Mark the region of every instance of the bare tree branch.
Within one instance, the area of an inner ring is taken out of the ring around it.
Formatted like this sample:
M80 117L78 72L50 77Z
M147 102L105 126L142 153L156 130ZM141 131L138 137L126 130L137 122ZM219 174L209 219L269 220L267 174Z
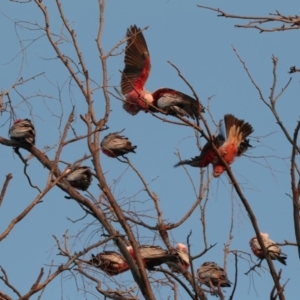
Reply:
M12 174L10 173L11 174L7 174L6 177L4 184L3 184L0 196L0 206L1 206L4 199L4 198L6 191L7 188L10 180L13 178Z

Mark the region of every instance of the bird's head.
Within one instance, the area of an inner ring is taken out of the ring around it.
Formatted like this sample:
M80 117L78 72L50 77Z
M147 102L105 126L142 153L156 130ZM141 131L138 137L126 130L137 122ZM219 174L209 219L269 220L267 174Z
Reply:
M256 235L255 237L252 237L249 242L250 246L254 241L256 239L257 239Z
M215 166L213 171L213 175L215 178L220 176L224 171L225 170L224 166L220 165L216 165L218 166Z
M126 246L127 250L130 254L133 253L133 249L132 246L127 246L127 248Z
M187 250L187 246L185 244L179 243L176 245L176 249L179 250L180 250L187 253L188 251Z
M269 235L268 233L264 233L260 232L261 237L268 239Z
M13 124L17 124L21 122L23 120L21 119L16 119Z
M127 112L132 115L135 115L141 110L138 105L134 104L135 103L130 103L125 101L123 104L123 109Z
M143 98L147 104L152 104L154 101L154 99L151 93L150 92L145 90L144 92L146 93L144 94Z

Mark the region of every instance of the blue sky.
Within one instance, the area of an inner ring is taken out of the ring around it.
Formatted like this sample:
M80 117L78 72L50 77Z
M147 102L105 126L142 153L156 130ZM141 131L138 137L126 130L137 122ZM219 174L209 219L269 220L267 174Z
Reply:
M190 90L167 61L174 63L194 88L205 106L208 98L213 96L210 102L210 112L216 122L229 112L250 123L255 130L251 138L252 148L231 167L256 215L261 232L269 232L271 239L279 242L295 240L293 225L290 183L290 156L292 150L268 108L263 104L231 47L236 49L246 63L254 79L268 100L272 80L272 54L279 59L277 71L277 94L292 76L291 84L276 105L280 116L291 136L299 118L299 73L289 75L290 66L299 65L299 44L296 31L292 31L260 34L257 30L234 28L235 23L243 25L244 21L221 18L214 12L198 8L197 4L211 6L233 14L250 15L266 15L277 10L283 14L294 14L300 9L297 1L183 1L107 1L102 47L106 53L124 37L129 25L150 26L144 33L151 56L152 70L146 86L151 92L160 87L169 87L191 95ZM35 3L21 4L10 2L1 2L0 7L1 41L1 89L6 90L21 78L25 79L44 72L44 74L10 92L17 117L33 119L37 133L36 146L40 149L55 146L47 155L53 159L61 131L60 116L65 122L74 104L76 134L85 135L85 127L78 115L86 113L86 104L80 92L70 80L67 71L58 59L42 32L19 27L33 28L33 24L43 24L42 15ZM124 111L120 102L112 97L108 133L125 129L124 133L137 147L137 154L130 154L129 158L142 174L152 190L158 195L165 220L171 223L178 222L196 199L190 179L182 168L172 168L178 159L174 153L178 151L183 159L199 155L194 132L191 128L169 124L141 112L133 117ZM74 201L66 200L60 189L53 188L22 222L17 224L9 236L1 242L0 265L6 269L11 282L23 293L28 291L43 266L46 275L52 260L56 266L65 260L58 253L52 234L61 239L65 231L69 229L70 249L78 251L101 238L102 227L95 223L83 230L93 219L89 217L78 223L69 222L83 216L81 209ZM223 266L224 256L223 249L228 237L232 213L234 225L231 249L251 252L248 243L254 232L244 208L229 183L227 175L223 174L220 179L212 179L206 213L208 244L218 244L202 257L193 262L196 269L205 261L214 261ZM62 5L70 24L77 34L78 41L91 77L100 86L102 81L102 70L95 41L98 27L99 12L97 1L66 1ZM37 196L37 191L29 187L20 161L10 148L2 147L0 159L0 184L9 172L13 177L0 210L0 231ZM117 201L131 201L127 207L138 210L153 209L153 205L135 174L120 162L101 155L101 161ZM77 286L70 273L55 279L46 289L42 299L84 299L102 299L93 286L79 277ZM243 274L250 268L247 262L239 259L239 279L235 299L267 299L273 285L267 270L247 276ZM170 233L172 243L184 242L191 229L192 256L204 250L199 207L184 224ZM287 267L283 267L282 284L289 279L285 293L287 299L295 299L299 277L298 256L296 247L284 247L282 251L288 254ZM109 86L117 86L120 82L120 72L123 68L123 54L108 58ZM61 159L71 163L88 153L86 143L82 141L65 147ZM48 172L33 158L28 169L33 182L41 188L45 187ZM49 1L42 1L48 7L52 32L58 34L63 27L56 6ZM102 118L104 107L102 90L97 88L93 94L97 118ZM10 124L10 114L5 112L1 115L0 135L6 138ZM152 231L138 230L141 242L153 243L154 235ZM77 62L71 43L65 42L59 44L63 52ZM198 190L200 177L198 168L187 168L193 182ZM228 278L234 281L234 258L229 255L228 266ZM98 199L100 192L95 179L89 191ZM113 278L118 281L130 283L131 273ZM164 289L156 298L166 300L169 295ZM98 273L99 278L109 286L111 280ZM10 291L0 282L0 289L11 295ZM205 116L214 131L210 116L207 112ZM20 55L21 47L26 47L26 55ZM277 272L281 266L278 262L274 262ZM26 105L20 95L29 98ZM186 293L180 292L181 299L186 299ZM149 223L154 225L157 221L150 218ZM111 242L106 249L115 249ZM74 138L70 131L68 138ZM86 294L85 289L94 292ZM232 292L228 288L227 297ZM23 20L27 23L14 23ZM161 244L158 238L154 243Z

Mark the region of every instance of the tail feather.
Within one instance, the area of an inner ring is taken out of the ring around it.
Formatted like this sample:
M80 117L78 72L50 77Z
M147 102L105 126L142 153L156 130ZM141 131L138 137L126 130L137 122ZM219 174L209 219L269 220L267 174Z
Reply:
M182 165L187 165L196 166L192 164L196 162L192 159L190 160L185 160L181 161L174 165L174 169L175 168Z
M286 256L282 253L276 253L274 254L273 252L273 255L270 251L270 255L271 259L276 260L277 260L284 265L288 265L286 263L287 256Z
M239 144L243 142L254 130L252 126L248 123L243 120L239 119L238 119L231 114L228 114L224 116L224 120L225 124L227 138L228 140L236 138Z

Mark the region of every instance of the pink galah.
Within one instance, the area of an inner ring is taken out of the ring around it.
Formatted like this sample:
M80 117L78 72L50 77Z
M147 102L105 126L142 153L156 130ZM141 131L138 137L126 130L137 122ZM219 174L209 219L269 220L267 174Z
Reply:
M29 119L18 119L16 120L15 120L13 125L9 130L9 134L11 139L21 141L19 142L24 142L35 145L35 136L36 134L35 129L33 125Z
M219 267L216 263L212 262L204 262L199 268L197 271L197 277L200 282L204 284L213 289L213 287L230 287L231 285L230 281L228 280L227 275L223 268Z
M178 243L175 248L177 253L178 253L179 257L179 259L181 263L186 270L188 269L190 265L190 261L189 256L188 249L186 245L181 243Z
M195 99L185 94L169 88L161 88L152 93L145 90L145 84L149 76L151 68L150 56L144 36L140 28L134 25L127 29L127 45L125 51L125 67L122 74L121 83L121 89L122 93L126 98L123 107L127 112L133 115L137 114L140 110L158 112L160 109L163 113L175 116L187 117L191 117L194 119L200 119L200 112L204 112L203 106ZM158 108L158 110L148 105L151 105Z
M216 159L216 154L212 146L212 141L208 141L204 146L202 150L200 155L193 158L189 160L185 160L181 161L174 165L174 167L177 167L181 165L189 165L193 167L198 167L202 168L206 167L211 163L213 163ZM221 134L220 133L217 137L213 137L213 141L217 149L218 148L225 142L225 137Z
M135 148L136 150L137 146L132 146L132 143L127 139L129 138L119 135L120 132L114 132L116 133L111 133L104 137L100 145L103 153L110 157L115 157L122 156L131 152L135 153Z
M175 248L174 251L178 256L179 263L180 263L182 267L187 271L190 265L189 255L187 246L181 243L178 243ZM178 272L178 267L177 269L176 264L168 264L172 272Z
M66 178L69 182L74 188L79 189L84 191L87 190L91 183L92 179L92 172L91 172L89 167L85 166L77 166L76 168L70 169L67 170L67 174L68 174Z
M93 255L89 262L92 265L103 270L107 275L112 276L117 275L126 271L129 270L129 267L123 256L118 253L114 251L105 251L103 252L96 255L97 256Z
M173 262L178 262L178 256L175 252L175 254L170 254L169 251L162 248L158 246L154 246L144 245L139 247L139 252L146 268L149 270L154 270L154 267L160 265L164 263ZM127 249L129 253L134 260L136 260L136 255L131 246L128 246Z
M260 233L262 239L265 246L266 247L270 257L273 260L277 260L281 263L285 265L286 265L286 263L287 255L281 252L281 250L279 246L275 245L275 242L270 239L269 240L269 235L266 233ZM261 259L265 258L262 251L256 236L252 238L251 238L249 242L252 251L254 255Z
M251 125L243 120L238 119L231 114L224 115L224 120L227 140L222 134L219 134L213 141L218 151L227 164L231 165L234 161L235 157L241 156L249 147L251 147L247 138L253 131L253 129ZM176 164L174 167L185 164L200 168L207 167L210 162L213 166L213 176L218 177L224 172L225 168L221 161L217 156L212 146L212 142L210 141L204 145L203 150L200 155L195 157L190 160L184 160Z

